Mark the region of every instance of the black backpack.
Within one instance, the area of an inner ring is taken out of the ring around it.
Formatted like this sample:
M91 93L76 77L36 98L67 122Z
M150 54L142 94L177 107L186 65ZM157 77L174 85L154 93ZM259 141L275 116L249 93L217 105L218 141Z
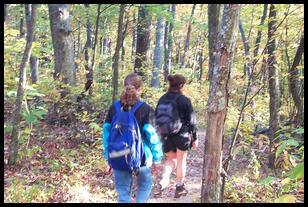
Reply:
M161 135L170 135L177 134L180 130L182 126L182 123L180 118L177 104L176 100L181 96L181 94L177 94L174 98L168 98L167 95L161 99L159 103L156 108L155 113L157 132Z

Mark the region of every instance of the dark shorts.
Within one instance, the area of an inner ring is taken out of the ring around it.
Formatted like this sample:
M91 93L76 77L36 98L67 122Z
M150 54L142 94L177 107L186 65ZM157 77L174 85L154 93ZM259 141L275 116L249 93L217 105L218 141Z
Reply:
M190 149L191 147L191 138L190 133L186 132L182 132L178 134L172 136L162 137L162 144L163 152L166 153L172 150L172 151L176 152L176 150L177 148L183 151L186 151Z

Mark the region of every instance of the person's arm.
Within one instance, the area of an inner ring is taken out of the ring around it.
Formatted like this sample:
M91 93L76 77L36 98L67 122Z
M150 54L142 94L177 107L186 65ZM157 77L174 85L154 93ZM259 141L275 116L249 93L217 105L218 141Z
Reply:
M106 119L103 125L103 137L102 137L104 153L104 158L107 159L108 159L108 150L109 136L111 128L111 123L113 115L114 115L115 109L112 104L112 106L109 109Z
M163 154L162 149L162 144L158 135L156 132L155 128L151 125L149 124L145 124L143 128L143 131L145 135L145 142L149 147L150 150L153 156L152 160L154 161L152 162L160 162L162 158Z
M187 117L189 125L190 132L192 133L192 141L194 142L197 138L196 134L197 130L197 125L195 111L194 113L193 107L191 103L190 99L187 98L186 104L187 108Z
M110 142L108 142L110 131L111 124L109 123L104 123L103 128L103 139L102 137L103 141L104 157L106 159L108 159L108 143Z
M152 160L154 161L152 162L160 162L161 159L163 155L162 149L162 145L159 137L157 133L156 134L155 123L155 115L154 111L150 106L148 109L147 117L145 117L145 123L143 127L142 131L145 136L144 135L144 140L145 144L147 144L153 156Z

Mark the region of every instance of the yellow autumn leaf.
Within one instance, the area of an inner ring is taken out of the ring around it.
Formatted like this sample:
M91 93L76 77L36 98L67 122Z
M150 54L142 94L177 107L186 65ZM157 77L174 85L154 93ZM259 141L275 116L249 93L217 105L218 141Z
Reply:
M294 203L296 201L296 197L292 195L286 194L288 195L284 195L276 199L275 198L275 203Z

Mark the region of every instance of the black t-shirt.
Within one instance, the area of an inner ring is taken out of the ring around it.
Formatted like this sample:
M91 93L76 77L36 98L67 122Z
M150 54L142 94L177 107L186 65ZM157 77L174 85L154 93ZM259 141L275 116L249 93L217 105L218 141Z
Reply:
M189 132L192 132L193 136L193 140L196 140L196 129L197 131L196 124L196 116L193 109L190 99L183 95L182 95L175 101L177 102L179 115L181 119L182 125L188 127ZM166 98L168 99L172 99L175 98L178 93L176 92L168 92L161 97L157 105L160 104L160 101Z

